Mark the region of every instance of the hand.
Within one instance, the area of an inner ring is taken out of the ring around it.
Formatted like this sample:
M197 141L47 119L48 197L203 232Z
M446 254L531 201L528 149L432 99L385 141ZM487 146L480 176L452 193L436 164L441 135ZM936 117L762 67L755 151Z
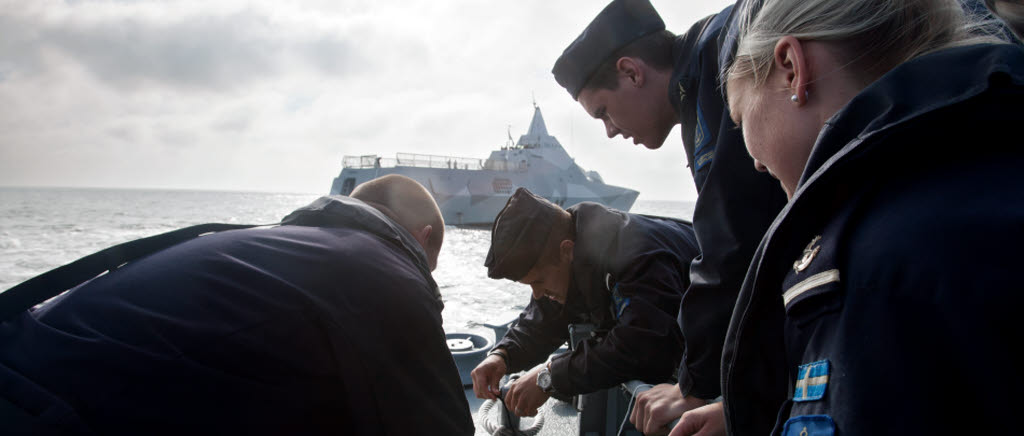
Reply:
M486 399L497 399L499 381L507 372L504 360L501 356L495 355L491 355L486 358L475 368L471 372L471 376L474 392L477 398Z
M509 390L505 397L505 403L515 415L522 417L527 416L535 416L538 412L538 408L546 402L550 395L542 390L537 384L536 379L540 370L544 368L546 364L541 364L531 370L522 377L516 380L509 385Z
M669 436L722 436L726 435L724 411L723 403L720 402L707 405L684 413L679 422L671 432Z
M637 395L635 405L630 416L630 421L638 430L647 435L667 434L670 430L667 426L671 421L680 417L685 412L705 405L707 401L692 396L684 397L677 384L659 384L648 390Z

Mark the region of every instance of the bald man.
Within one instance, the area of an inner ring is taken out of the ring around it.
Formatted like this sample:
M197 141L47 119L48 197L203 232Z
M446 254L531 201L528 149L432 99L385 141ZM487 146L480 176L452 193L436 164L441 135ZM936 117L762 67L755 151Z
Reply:
M359 186L350 197L325 197L289 215L279 227L218 232L164 249L81 285L35 311L25 312L0 327L0 432L35 434L440 434L473 434L473 424L457 370L446 346L441 317L442 303L431 273L443 240L444 224L436 205L423 187L403 176L389 176Z

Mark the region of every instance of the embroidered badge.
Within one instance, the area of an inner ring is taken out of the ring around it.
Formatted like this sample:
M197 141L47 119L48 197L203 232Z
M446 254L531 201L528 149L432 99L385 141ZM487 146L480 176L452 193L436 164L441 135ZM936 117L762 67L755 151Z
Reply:
M714 150L713 146L707 147L711 142L711 138L710 131L705 120L699 102L696 108L697 112L694 140L695 146L694 151L695 159L694 166L695 170L699 170L712 161Z
M814 237L804 250L801 259L794 262L793 267L797 273L804 271L810 264L819 252L822 247L814 245L821 241L822 236L820 235Z
M799 366L794 393L793 401L798 402L803 402L819 400L824 396L829 379L829 360L823 360L806 364Z
M831 417L827 415L807 415L790 418L785 424L782 434L784 436L833 436L835 433L835 424Z
M621 318L623 312L629 305L631 301L631 297L623 297L619 291L619 287L617 283L615 283L610 273L605 276L606 288L610 291L613 304L614 304L613 313L616 318L617 319Z
M613 289L612 297L615 307L615 315L616 319L620 319L624 311L629 305L631 301L630 297L623 298L621 294L618 290L618 284Z

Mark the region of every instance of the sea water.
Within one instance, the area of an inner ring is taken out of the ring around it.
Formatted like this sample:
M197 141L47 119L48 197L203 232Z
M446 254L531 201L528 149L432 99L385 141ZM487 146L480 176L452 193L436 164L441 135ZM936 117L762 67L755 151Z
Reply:
M321 194L300 194L160 190L44 188L0 188L0 290L5 290L29 278L112 245L200 223L215 222L243 224L264 224L277 222L290 212L311 202ZM513 319L529 302L530 290L528 286L505 280L490 280L483 265L490 241L489 229L448 227L434 275L445 302L443 314L445 330L449 332L474 331L480 323L499 323ZM639 200L630 212L688 219L692 218L693 202Z

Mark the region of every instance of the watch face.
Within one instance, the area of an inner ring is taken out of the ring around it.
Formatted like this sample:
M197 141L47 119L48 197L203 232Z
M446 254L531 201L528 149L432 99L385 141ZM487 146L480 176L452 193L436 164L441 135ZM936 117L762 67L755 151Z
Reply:
M537 379L537 383L539 387L543 390L548 390L551 386L551 377L550 372L546 370L542 370L538 375Z

